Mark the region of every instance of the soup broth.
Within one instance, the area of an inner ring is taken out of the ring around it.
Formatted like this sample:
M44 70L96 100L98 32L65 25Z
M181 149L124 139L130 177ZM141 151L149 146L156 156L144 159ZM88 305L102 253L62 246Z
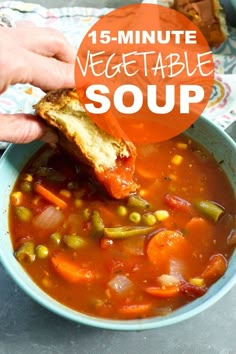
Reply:
M20 174L10 198L9 221L12 240L15 256L35 283L53 298L67 306L80 312L99 317L117 319L131 319L165 315L205 294L210 286L224 274L227 268L227 264L236 244L235 223L235 200L233 191L221 167L204 149L186 137L180 136L162 143L137 146L137 155L135 181L138 185L137 193L130 195L126 200L116 200L109 198L97 183L87 173L83 165L74 163L62 152L45 146L35 155Z

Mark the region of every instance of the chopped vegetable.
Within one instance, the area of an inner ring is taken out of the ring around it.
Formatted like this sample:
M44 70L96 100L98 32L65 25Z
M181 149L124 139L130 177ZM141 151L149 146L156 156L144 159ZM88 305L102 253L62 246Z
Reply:
M74 249L78 249L83 247L87 245L87 241L85 240L81 237L77 235L64 235L63 238L63 242L70 248Z
M42 259L44 259L48 257L49 251L47 247L43 245L38 245L36 248L36 254L37 258Z
M143 316L141 315L146 315L147 312L150 311L152 306L151 303L144 303L140 304L124 305L118 309L118 312L123 315L134 317Z
M154 214L157 220L159 221L163 221L167 219L168 217L169 219L169 212L165 210L158 210L154 212Z
M97 210L93 210L91 216L92 231L92 233L99 236L103 234L104 230L104 224L99 212Z
M178 166L182 163L183 159L183 156L177 154L173 156L171 160L171 163L177 166Z
M32 183L26 180L23 180L20 184L20 190L23 192L28 193L32 192L33 188L33 187Z
M215 222L217 222L224 212L224 208L210 201L206 200L203 201L199 201L195 203L195 207L204 215L210 219Z
M13 192L10 197L10 201L12 206L18 206L22 204L23 200L23 193L20 191L16 191L18 192Z
M30 174L27 173L22 175L22 180L29 181L27 182L32 182L33 180L33 176Z
M72 260L62 252L58 252L58 253L53 255L51 259L51 261L55 271L65 280L68 282L73 283L87 283L87 282L95 279L96 278L96 274L93 270L80 266L77 262Z
M57 232L54 233L50 235L50 240L52 244L56 246L60 245L62 237L61 233Z
M55 209L57 208L53 206L49 206L45 209L39 214L33 218L33 225L40 228L45 230L49 229L53 229L59 226L64 220L64 215L62 212L62 211Z
M146 209L150 207L150 204L145 200L139 196L137 195L131 195L128 199L128 204L127 202L128 207L130 207L137 208L142 210Z
M82 199L78 198L77 197L74 201L74 204L76 208L81 208L83 206L83 202Z
M165 197L165 201L169 207L173 208L171 209L177 209L175 210L182 211L188 213L192 213L192 208L191 203L179 197L174 195L166 194Z
M160 231L153 236L148 243L146 251L150 262L156 265L161 264L168 264L170 259L176 255L177 255L184 251L184 246L186 241L182 234L176 231L166 230L162 230L164 231Z
M81 214L83 219L86 221L88 221L90 219L91 213L90 209L89 208L85 208L82 212Z
M168 298L173 297L177 295L178 295L179 291L179 287L177 285L173 285L171 286L153 287L149 287L145 288L145 292L146 292L149 294L159 298Z
M227 268L227 261L223 255L221 254L216 254L212 256L211 257L207 266L201 275L201 276L205 281L209 281L211 282L215 281L221 277L225 272Z
M147 213L142 215L142 220L144 224L148 226L152 226L155 225L157 220L156 219L155 215L151 213Z
M43 197L50 202L56 205L62 209L68 208L67 207L67 203L56 195L40 184L39 183L35 183L34 188L35 192L37 193Z
M201 287L205 287L205 283L204 279L199 277L194 277L196 278L190 278L189 281L190 284Z
M35 260L35 253L34 246L33 242L27 241L29 242L25 242L15 253L15 256L20 263L26 262L31 263Z
M24 222L30 222L32 218L33 215L31 210L30 209L23 206L16 206L15 209L15 213L20 220Z
M133 212L129 214L129 220L134 223L139 223L141 220L141 214L137 212Z
M116 292L117 294L122 295L123 295L133 288L133 284L130 280L129 278L128 278L124 275L117 275L111 280L110 280L108 284L109 288Z
M206 293L207 289L208 288L196 286L192 284L186 282L182 282L179 287L180 293L186 296L191 298L195 298L203 296Z
M117 210L117 214L120 216L126 216L128 213L128 211L126 207L122 205L118 206Z
M70 191L66 189L61 189L59 192L60 195L68 199L71 198L72 194L71 191Z
M162 275L157 278L157 279L161 286L163 286L167 287L175 285L179 283L180 281L180 280L176 275L166 274L162 274Z
M122 227L108 228L104 228L104 235L112 239L119 239L131 237L141 235L147 235L151 233L151 232L155 230L155 227L141 227L135 226L137 227L131 226L120 226Z
M180 142L176 144L176 147L182 150L186 150L188 148L188 144L186 143L182 143Z
M231 231L227 239L227 244L230 246L236 246L236 230L231 230Z

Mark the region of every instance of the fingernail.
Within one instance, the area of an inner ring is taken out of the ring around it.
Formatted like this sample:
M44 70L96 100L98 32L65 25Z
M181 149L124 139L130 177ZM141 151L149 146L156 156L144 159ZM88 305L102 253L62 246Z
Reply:
M55 131L49 128L47 128L44 134L40 140L41 140L47 143L53 143L53 144L57 143L58 139L58 137Z

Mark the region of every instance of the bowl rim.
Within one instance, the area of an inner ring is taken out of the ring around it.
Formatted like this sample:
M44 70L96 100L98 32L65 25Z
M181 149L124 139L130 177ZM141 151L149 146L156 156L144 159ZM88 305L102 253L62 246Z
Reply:
M39 304L48 310L66 319L85 325L103 329L123 331L147 330L160 328L179 323L192 317L199 314L213 305L227 293L229 292L236 283L236 273L229 273L226 271L225 275L214 284L212 285L204 296L174 311L169 315L146 318L138 320L118 320L101 318L84 314L67 307L48 295L34 283L24 270L22 266L17 262L19 266L17 266L24 275L20 278L17 272L15 272L11 262L12 258L15 260L14 256L10 257L5 253L1 246L0 248L0 261L9 275L22 290ZM214 129L224 137L232 147L234 149L236 148L236 144L234 141L228 134L206 118L201 115L201 120L204 124L208 124L211 129ZM17 145L13 144L10 144L0 159L0 172L3 167L4 162L7 158L9 154L13 152ZM31 283L31 287L23 280L27 277ZM217 293L213 290L217 287ZM0 245L1 243L1 234L0 236ZM42 145L39 142L39 147Z

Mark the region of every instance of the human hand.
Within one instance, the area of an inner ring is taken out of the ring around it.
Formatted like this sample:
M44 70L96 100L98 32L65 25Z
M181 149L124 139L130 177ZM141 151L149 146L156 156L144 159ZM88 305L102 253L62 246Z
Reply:
M21 23L15 28L6 28L0 27L0 93L4 92L8 86L18 83L29 83L40 88L45 91L54 89L74 87L74 64L76 56L76 49L72 47L61 33L53 29L37 27L25 22L23 28ZM57 138L56 134L42 123L35 116L28 114L0 114L0 140L17 143L27 143L33 140L40 139L49 142L55 142Z

